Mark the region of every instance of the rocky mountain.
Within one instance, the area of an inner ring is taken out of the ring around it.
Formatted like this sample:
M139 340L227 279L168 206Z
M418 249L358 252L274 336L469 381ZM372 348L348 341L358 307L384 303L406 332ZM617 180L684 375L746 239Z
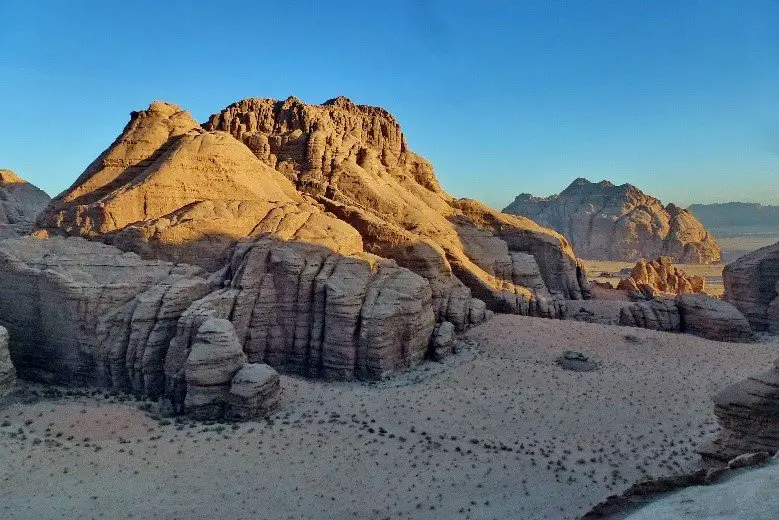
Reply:
M503 212L524 216L559 232L569 239L577 255L590 259L635 261L663 256L671 257L677 263L714 263L721 261L721 250L715 239L694 216L691 212L671 204L663 205L661 201L646 194L634 186L627 184L616 186L605 180L597 184L580 177L559 194L544 198L521 193Z
M454 199L441 189L430 164L411 151L396 120L382 108L356 105L342 96L320 105L308 105L296 100L246 99L215 113L203 127L176 105L156 101L145 111L135 112L117 140L87 168L70 189L54 199L37 222L49 232L100 239L149 258L194 263L211 270L223 268L238 240L270 234L282 240L316 244L341 255L374 255L389 258L429 281L436 318L465 326L472 295L483 300L491 310L559 317L563 300L582 298L586 285L572 249L563 237L525 218L500 214L475 201Z
M640 260L631 271L630 275L619 282L617 289L639 294L643 297L648 299L662 295L677 295L687 293L705 293L706 285L706 278L699 276L689 275L681 269L673 265L672 260L668 257L660 257L652 261Z
M44 192L23 179L10 170L0 169L0 238L5 238L27 233L33 229L37 215L43 210L50 201L50 197Z
M705 204L693 204L687 208L702 222L705 227L710 229L743 227L748 228L779 228L779 206L762 205L758 203L729 202L727 203Z

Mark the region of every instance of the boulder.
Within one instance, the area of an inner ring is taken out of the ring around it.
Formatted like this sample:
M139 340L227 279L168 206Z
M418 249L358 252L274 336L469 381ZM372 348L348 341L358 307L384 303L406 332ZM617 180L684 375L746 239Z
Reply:
M717 439L701 450L702 455L726 461L743 454L761 452L776 453L779 449L779 358L770 370L752 376L725 388L714 397L714 412L722 429Z
M454 346L455 336L455 326L451 322L445 321L436 325L432 338L433 355L435 359L440 359L452 352Z
M199 327L185 364L185 376L187 387L185 409L190 416L202 419L215 419L223 416L231 390L232 381L247 359L236 336L232 323L224 319L212 318L207 320Z
M669 298L658 297L648 301L641 301L625 306L620 310L619 321L620 325L636 327L669 332L676 332L681 331L681 320L679 310L674 300Z
M663 205L661 201L646 194L634 186L627 184L616 186L608 181L593 183L580 177L559 194L544 199L521 193L503 212L524 216L559 232L569 240L578 256L590 259L638 261L644 258L671 257L675 262L702 264L715 263L721 261L721 250L715 239L694 216L690 211L678 207L673 204Z
M750 253L725 266L723 273L723 280L725 288L724 299L732 304L742 312L755 330L779 333L779 243Z
M245 363L232 379L228 399L228 418L239 420L250 420L264 415L277 408L280 391L280 381L278 373L268 365L255 363Z
M46 207L50 200L49 196L41 190L23 179L10 170L0 169L0 239L12 237L28 233L33 230L37 215Z
M675 301L680 313L681 331L705 338L718 341L737 342L748 342L754 339L749 323L736 307L726 302L698 294L680 294Z
M738 342L748 342L754 339L753 333L746 319L733 305L701 294L681 294L675 298L659 297L646 301L638 301L623 308L620 312L619 324L629 326L669 332L682 332L717 341Z
M4 397L13 391L16 380L16 373L10 357L8 346L8 341L9 337L8 332L4 327L0 326L0 398Z

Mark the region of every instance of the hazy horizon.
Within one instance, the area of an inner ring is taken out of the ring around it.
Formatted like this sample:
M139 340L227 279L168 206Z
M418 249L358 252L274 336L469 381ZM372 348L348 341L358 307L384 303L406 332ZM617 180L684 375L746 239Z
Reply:
M455 196L477 198L500 210L523 191L540 197L560 192L577 177L633 184L664 202L682 205L735 201L779 205L779 31L779 2L764 0L736 4L729 2L688 3L664 1L645 6L596 2L572 6L562 2L509 3L496 1L453 6L441 1L365 7L359 3L326 4L310 1L287 6L246 2L232 4L229 15L218 5L158 5L152 1L119 6L61 3L31 5L13 1L6 4L0 42L0 168L12 169L53 196L62 191L113 141L127 122L130 111L144 109L155 98L177 103L201 122L230 103L248 97L298 98L312 104L343 94L358 103L385 107L398 119L412 149L432 162L443 187Z

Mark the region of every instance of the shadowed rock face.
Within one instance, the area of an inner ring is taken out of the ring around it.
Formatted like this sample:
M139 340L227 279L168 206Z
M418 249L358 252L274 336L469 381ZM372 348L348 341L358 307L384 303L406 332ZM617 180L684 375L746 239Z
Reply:
M740 258L726 266L723 272L723 280L725 287L725 293L724 298L738 308L747 318L755 330L768 331L779 333L779 242L777 244L760 249Z
M684 293L675 298L657 297L651 300L636 302L621 309L619 324L629 326L672 332L684 332L715 341L738 342L748 342L754 340L753 332L746 318L731 304L705 295Z
M0 239L28 233L33 229L37 215L43 210L50 201L50 197L44 192L23 179L10 170L0 169Z
M0 398L5 396L13 390L16 378L15 370L11 360L8 345L8 332L4 327L0 326Z
M721 250L715 239L689 211L670 204L665 206L657 199L646 194L630 184L616 186L606 180L596 184L581 178L576 180L561 193L543 199L522 193L503 212L524 216L561 233L570 240L578 256L593 259L638 261L642 259L667 256L679 263L713 263L721 260Z
M189 262L215 271L227 264L237 240L271 234L282 239L319 245L344 255L370 254L393 260L429 281L436 320L453 322L460 330L468 324L471 294L484 300L490 308L501 311L557 317L564 311L562 300L583 298L584 276L565 238L528 220L492 211L476 201L454 199L440 189L430 164L409 150L398 123L383 109L356 105L341 97L321 105L306 105L292 98L283 102L266 99L250 99L234 104L213 117L202 127L177 106L156 101L147 110L134 113L124 131L108 149L90 165L69 190L55 198L39 219L39 226L52 232L100 239L149 258Z
M115 388L169 400L175 412L215 417L225 411L233 375L245 363L266 363L287 372L330 379L376 379L416 363L426 354L435 323L430 286L426 280L391 261L366 253L344 255L319 245L264 236L238 243L224 269L211 275L198 267L155 260L144 260L134 253L125 253L112 246L75 237L42 239L26 237L0 241L0 324L10 331L10 354L21 376L40 381ZM236 400L236 415L249 416L270 406L275 394L273 381L259 381L255 393ZM468 299L464 314L467 324L484 320L484 311ZM221 379L209 382L211 372L222 374Z
M779 359L771 369L729 386L714 397L714 412L723 430L717 439L702 450L702 454L708 456L724 460L728 460L743 453L766 451L773 454L779 450Z

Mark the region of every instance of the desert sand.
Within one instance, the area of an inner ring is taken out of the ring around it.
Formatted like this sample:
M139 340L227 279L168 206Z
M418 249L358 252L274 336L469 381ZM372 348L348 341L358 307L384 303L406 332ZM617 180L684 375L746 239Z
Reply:
M428 362L382 382L323 382L283 376L280 411L265 421L234 424L152 419L153 403L131 401L118 394L82 391L60 396L33 385L0 408L0 515L4 518L423 518L576 518L609 495L620 493L638 479L687 471L702 463L694 450L718 433L710 398L723 387L764 368L777 356L775 343L723 344L689 336L622 327L502 315L462 335L459 352L439 363ZM566 349L579 350L602 364L598 371L583 373L562 370L554 361Z

